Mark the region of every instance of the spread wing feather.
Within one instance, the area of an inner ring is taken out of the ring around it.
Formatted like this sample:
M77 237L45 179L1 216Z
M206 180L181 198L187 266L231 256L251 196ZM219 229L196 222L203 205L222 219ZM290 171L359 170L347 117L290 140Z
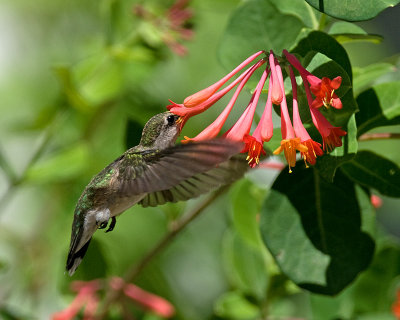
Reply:
M167 202L171 202L184 201L193 198L210 191L220 186L231 183L242 177L249 167L243 155L237 155L213 168L203 173L200 173L182 181L178 184L169 189L153 192L146 195L139 203L144 207L161 205Z
M169 189L180 184L181 182L198 174L212 169L222 162L226 161L241 150L243 146L241 142L235 142L224 139L211 140L175 146L161 151L148 151L140 153L137 151L127 151L124 156L120 161L124 162L118 167L122 168L116 175L119 183L117 185L120 189L122 195L128 197L134 194L150 193ZM187 198L194 186L185 185L179 187L176 191L180 198ZM175 199L175 196L171 196L167 199ZM164 195L160 200L165 199Z

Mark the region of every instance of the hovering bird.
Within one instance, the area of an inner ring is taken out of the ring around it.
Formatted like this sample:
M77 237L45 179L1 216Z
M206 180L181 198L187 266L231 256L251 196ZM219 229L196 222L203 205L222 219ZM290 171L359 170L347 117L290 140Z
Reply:
M241 177L248 168L247 163L241 156L233 156L240 152L243 147L242 143L224 139L217 139L178 145L174 144L181 130L181 124L180 117L169 112L154 115L145 125L139 145L128 150L94 177L82 193L75 208L70 245L66 266L69 275L73 275L85 255L94 232L98 229L108 228L106 232L112 231L116 223L116 217L135 204L139 204L145 207L186 200L190 199L219 186L230 183Z

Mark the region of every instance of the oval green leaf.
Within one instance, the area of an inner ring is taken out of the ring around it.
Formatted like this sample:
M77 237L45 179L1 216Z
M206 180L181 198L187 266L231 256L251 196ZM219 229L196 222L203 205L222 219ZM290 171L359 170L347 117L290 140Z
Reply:
M349 21L359 21L368 20L373 18L378 15L381 11L389 7L393 7L400 2L400 0L350 0L345 1L341 0L306 0L309 4L321 12L336 18Z
M231 16L219 47L218 54L220 60L225 67L232 68L241 63L245 58L258 51L263 50L273 50L279 55L283 49L287 49L293 46L297 37L304 25L298 18L290 14L285 14L278 11L271 1L265 0L251 0L243 3Z
M313 292L330 295L336 294L350 284L360 272L366 268L372 259L374 248L374 243L370 236L361 230L361 216L360 207L357 200L354 184L345 176L338 172L333 183L329 183L320 177L316 170L305 169L300 162L294 173L290 175L287 170L283 170L274 184L270 196L266 198L261 213L260 227L263 240L284 273L298 285Z
M395 125L400 123L400 81L384 83L375 86L361 93L357 98L357 102L360 107L360 111L356 115L356 119L358 130L357 134L358 136L374 128L382 126Z
M377 190L383 195L394 197L400 197L400 168L393 162L370 151L360 151L352 160L342 165L342 169L347 176L354 181L360 184Z

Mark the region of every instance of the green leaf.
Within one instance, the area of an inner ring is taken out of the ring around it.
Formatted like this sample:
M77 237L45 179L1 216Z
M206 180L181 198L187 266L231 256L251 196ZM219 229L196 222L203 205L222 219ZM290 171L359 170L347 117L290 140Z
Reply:
M265 261L264 260L263 253L264 247L260 246L257 248L247 243L235 232L226 232L224 240L224 258L225 266L231 285L240 290L247 295L262 301L265 297L268 281L268 275Z
M117 95L122 88L123 84L123 64L111 58L105 57L90 74L87 74L85 80L80 83L80 92L85 98L93 104L98 104Z
M257 248L261 242L258 225L257 216L259 212L260 203L259 198L255 196L256 188L250 181L244 179L237 183L231 193L233 216L233 223L236 230L241 237L249 244Z
M306 0L309 4L321 12L336 18L349 21L359 21L368 20L373 18L378 15L381 11L389 7L393 7L400 2L399 0L365 0L361 1L357 0L349 0L345 1L339 0Z
M362 28L355 24L343 21L340 21L333 24L329 31L329 32L338 42L343 43L347 42L364 41L371 42L377 44L381 43L383 41L383 37L378 35L369 34L362 29Z
M350 119L345 130L347 131L347 135L342 138L343 144L341 147L338 147L328 154L326 154L319 158L317 160L315 167L320 175L326 180L332 182L334 178L337 168L354 157L356 153L358 148L357 135L357 128L355 122L355 116L353 115Z
M15 310L9 308L5 306L1 306L3 307L0 307L0 313L1 319L6 320L14 320L27 319L28 317L23 316Z
M240 5L237 9L231 16L219 46L218 53L219 58L223 65L230 69L238 65L247 57L260 50L273 50L278 54L284 49L293 46L298 35L304 24L296 17L291 14L285 14L278 11L271 1L267 0L249 0Z
M336 294L346 287L359 273L367 267L372 257L374 249L374 243L370 237L361 230L360 208L357 201L354 185L346 176L338 172L333 183L329 183L319 176L318 171L299 166L293 174L289 174L287 170L283 170L272 187L272 192L265 200L261 213L260 229L264 241L284 273L298 285L313 292L331 295Z
M396 125L400 123L400 81L384 83L374 86L374 87L363 92L357 98L357 102L360 107L360 111L356 115L356 119L358 130L357 134L358 136L374 128L382 126Z
M306 27L313 29L318 29L319 25L319 20L321 15L319 11L316 10L303 0L280 0L277 9L281 12L285 14L290 14L295 16L303 22Z
M375 189L383 195L394 197L400 197L400 168L394 163L387 159L369 151L360 151L355 157L348 162L342 165L341 169L352 180L364 186Z
M400 275L400 248L396 245L388 245L386 244L375 256L369 268L360 277L357 282L353 291L353 300L357 309L365 312L383 312L391 309L390 308L392 303L391 295L393 294L393 287L396 277ZM374 294L370 295L370 288L374 288Z
M381 63L372 64L362 68L354 67L353 70L353 89L356 96L369 87L376 84L379 78L387 74L396 70L395 66L393 64L381 62Z
M81 144L73 145L66 149L52 155L49 158L41 160L32 167L28 169L26 176L26 181L37 183L51 183L70 180L80 175L87 167L89 157L90 157L88 148L86 144L80 143Z
M228 292L223 295L216 301L215 308L215 312L217 316L228 319L256 319L259 315L259 308L255 305L250 302L239 292Z
M56 75L60 83L63 92L67 98L71 106L82 112L86 112L91 111L92 107L88 101L84 98L78 90L74 81L70 68L66 66L54 66L53 69L54 74Z

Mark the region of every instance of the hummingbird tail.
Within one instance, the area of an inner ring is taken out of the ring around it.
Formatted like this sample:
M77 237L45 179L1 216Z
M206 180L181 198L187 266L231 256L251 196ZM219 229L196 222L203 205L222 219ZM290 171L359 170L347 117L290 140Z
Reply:
M90 244L91 238L79 249L79 250L75 252L71 249L68 255L66 266L66 270L67 270L69 275L72 276L75 272L77 268L80 264L87 251L89 244Z

